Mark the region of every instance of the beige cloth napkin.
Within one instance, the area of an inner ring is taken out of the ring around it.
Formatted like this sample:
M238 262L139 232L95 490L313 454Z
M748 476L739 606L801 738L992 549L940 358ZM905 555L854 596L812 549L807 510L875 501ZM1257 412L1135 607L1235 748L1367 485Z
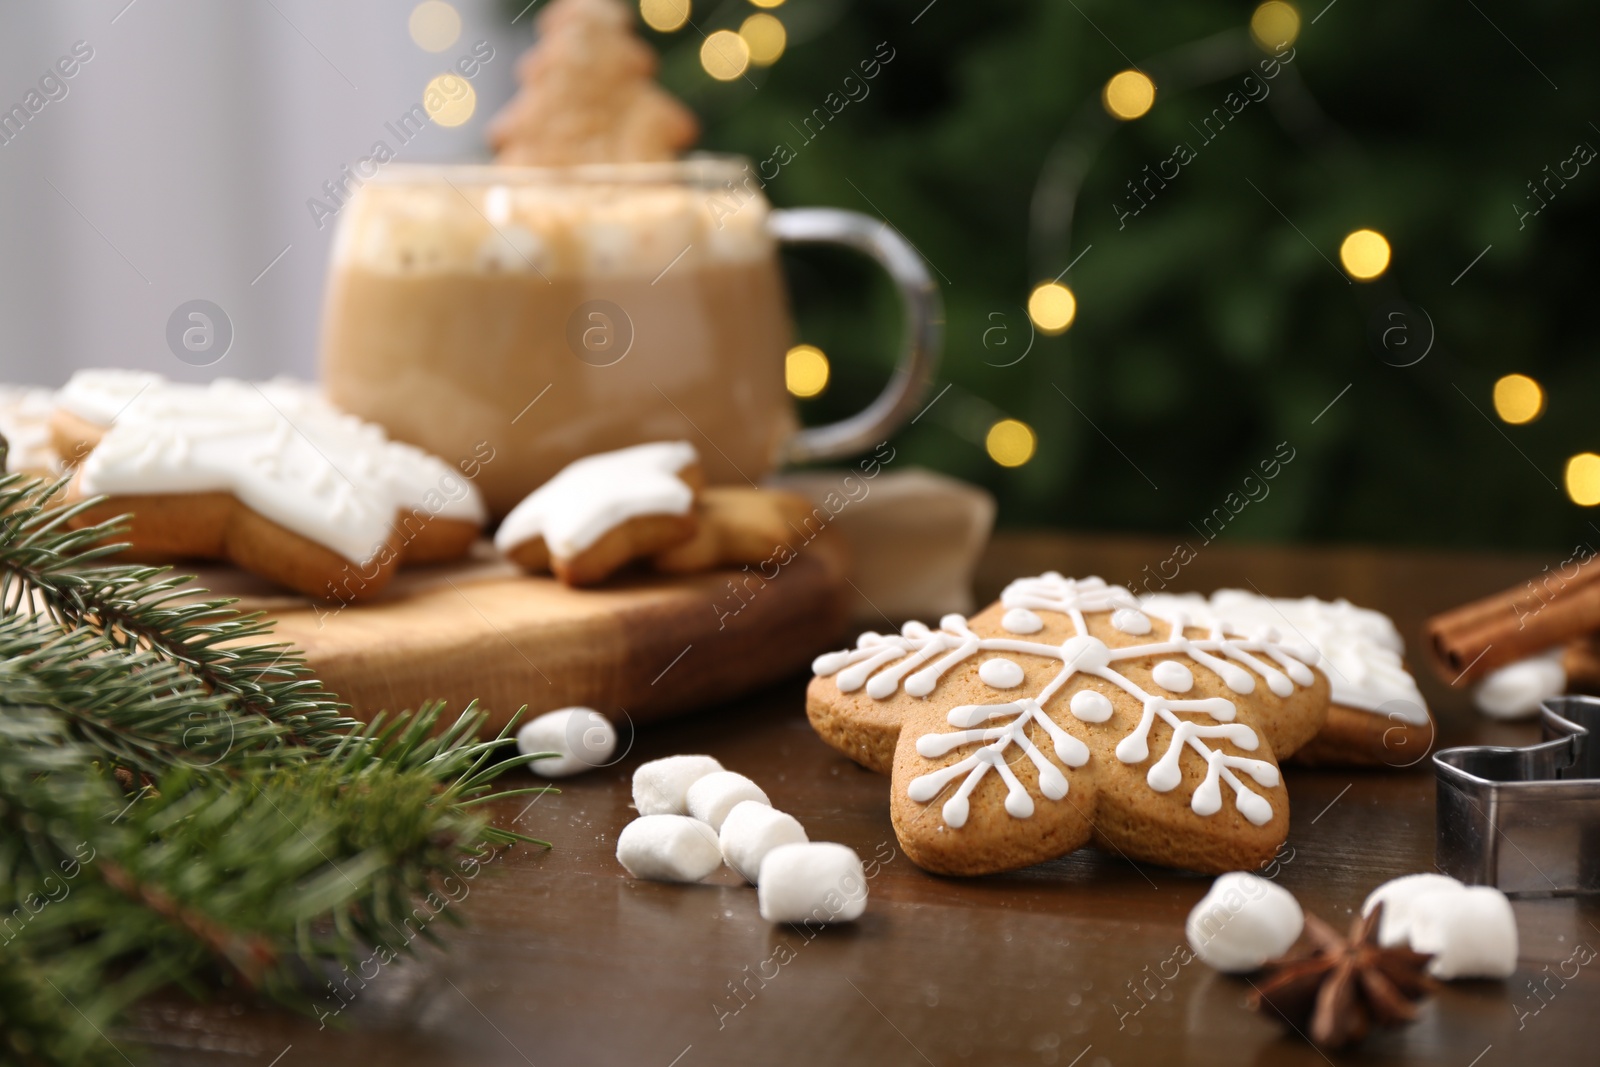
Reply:
M851 580L858 596L852 610L857 621L881 627L914 618L932 622L949 612L970 613L973 607L972 584L974 568L991 532L995 511L994 497L978 487L919 467L901 471L884 471L870 479L851 469L800 472L773 476L768 484L801 494L832 513L831 523L851 550Z

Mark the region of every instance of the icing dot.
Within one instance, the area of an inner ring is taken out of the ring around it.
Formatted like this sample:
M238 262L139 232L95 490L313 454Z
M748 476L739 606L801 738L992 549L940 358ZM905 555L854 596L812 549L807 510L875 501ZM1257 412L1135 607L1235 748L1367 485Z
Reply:
M1171 692L1180 693L1188 692L1194 686L1194 677L1189 668L1176 661L1167 660L1157 664L1152 670L1151 677L1157 684Z
M1113 713L1113 706L1110 700L1101 693L1091 690L1081 690L1071 698L1070 707L1071 713L1081 721L1095 723L1107 721Z
M1131 635L1138 636L1149 634L1152 628L1151 620L1140 610L1124 608L1113 612L1110 620L1112 627L1120 632Z
M969 803L964 797L957 795L948 800L942 809L942 814L947 825L953 829L958 829L965 825L970 809Z
M1008 813L1014 817L1019 819L1031 817L1034 811L1034 803L1027 793L1022 791L1013 791L1006 797L1005 806Z
M1039 632L1043 627L1043 620L1034 612L1024 608L1014 608L1007 611L1003 616L1001 622L1002 627L1009 632L1019 634L1030 634Z
M979 668L979 677L989 686L1002 689L1012 688L1022 683L1024 676L1023 668L1012 660L1005 658L995 658L984 661Z
M1252 823L1259 826L1270 822L1272 818L1272 809L1270 803L1263 798L1248 789L1243 789L1236 792L1236 808Z

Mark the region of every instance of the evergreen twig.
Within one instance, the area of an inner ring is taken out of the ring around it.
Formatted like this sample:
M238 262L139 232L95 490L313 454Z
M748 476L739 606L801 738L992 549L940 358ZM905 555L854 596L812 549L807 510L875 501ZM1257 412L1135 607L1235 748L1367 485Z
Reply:
M350 718L287 646L258 641L271 631L260 615L241 615L229 600L195 598L188 581L161 568L113 563L117 523L69 530L74 507L52 503L62 486L0 474L0 1060L31 1064L121 1063L127 1050L114 1044L117 1020L131 1003L163 986L241 985L306 1008L311 1001L302 976L376 948L397 955L411 946L403 919L451 873L503 846L538 840L491 825L481 812L499 774L523 761L498 759L512 738L475 739L486 715L471 706L446 726L441 703L363 725Z

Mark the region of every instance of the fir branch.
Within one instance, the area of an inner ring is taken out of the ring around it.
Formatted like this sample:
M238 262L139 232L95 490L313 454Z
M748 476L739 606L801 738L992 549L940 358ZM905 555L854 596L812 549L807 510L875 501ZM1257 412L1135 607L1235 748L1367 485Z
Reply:
M248 643L271 632L261 613L239 614L234 598L193 599L188 580L161 567L102 563L125 546L115 541L123 526L116 520L71 530L70 522L98 499L67 505L53 503L65 483L45 483L13 474L0 476L0 616L39 611L63 627L88 629L127 651L143 650L186 669L212 693L230 695L240 714L262 716L283 728L282 739L325 754L355 724L312 676L303 659L287 645Z
M287 646L251 642L271 632L260 616L239 616L227 600L194 600L185 582L160 568L110 564L116 523L70 529L77 508L51 503L62 487L5 476L0 477L0 1025L0 1059L32 1064L122 1062L106 1035L129 1005L161 986L175 984L196 992L220 982L260 989L292 1005L311 1006L304 977L369 949L396 955L411 949L413 906L504 845L543 842L490 824L482 812L498 776L528 759L501 760L513 727L488 740L476 739L486 715L472 706L444 726L442 703L362 725L347 718Z

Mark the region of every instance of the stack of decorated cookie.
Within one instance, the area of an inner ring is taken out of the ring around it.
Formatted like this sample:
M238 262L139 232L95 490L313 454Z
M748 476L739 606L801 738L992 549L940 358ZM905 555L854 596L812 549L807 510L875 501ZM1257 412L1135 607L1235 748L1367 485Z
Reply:
M569 586L593 585L634 561L645 561L663 573L687 573L723 567L781 567L794 557L789 544L813 525L812 506L803 498L787 492L750 487L704 487L696 450L686 442L659 442L594 455L572 463L522 501L504 518L494 543L518 565L531 572L552 571Z
M463 560L490 518L474 480L495 453L487 441L453 464L389 437L378 426L337 410L312 385L283 379L257 383L221 378L207 385L179 384L142 371L79 371L53 398L43 391L21 397L5 412L20 445L15 456L41 469L71 469L68 498L84 504L71 520L80 527L126 515L127 559L149 562L195 559L222 560L311 597L344 604L368 600L383 590L400 567ZM704 487L696 449L684 442L660 442L587 457L568 466L512 509L495 540L511 560L529 572L552 572L570 586L594 585L636 561L668 575L731 567L778 569L790 561L796 539L809 543L823 532L808 501L796 494L753 487Z
M1012 582L995 603L970 619L947 614L937 630L913 621L896 634L864 633L854 648L819 656L808 695L809 719L822 739L860 764L892 776L890 816L907 855L929 871L966 875L1004 871L1059 857L1093 841L1132 859L1209 872L1252 869L1270 860L1289 834L1289 804L1278 762L1313 745L1324 760L1399 766L1417 762L1431 742L1431 722L1393 647L1384 656L1355 639L1375 622L1348 606L1268 601L1235 607L1258 616L1242 626L1218 617L1213 602L1141 600L1096 578L1072 580L1053 572ZM1321 648L1295 632L1302 626L1314 629ZM1284 629L1260 621L1263 613L1276 614Z

